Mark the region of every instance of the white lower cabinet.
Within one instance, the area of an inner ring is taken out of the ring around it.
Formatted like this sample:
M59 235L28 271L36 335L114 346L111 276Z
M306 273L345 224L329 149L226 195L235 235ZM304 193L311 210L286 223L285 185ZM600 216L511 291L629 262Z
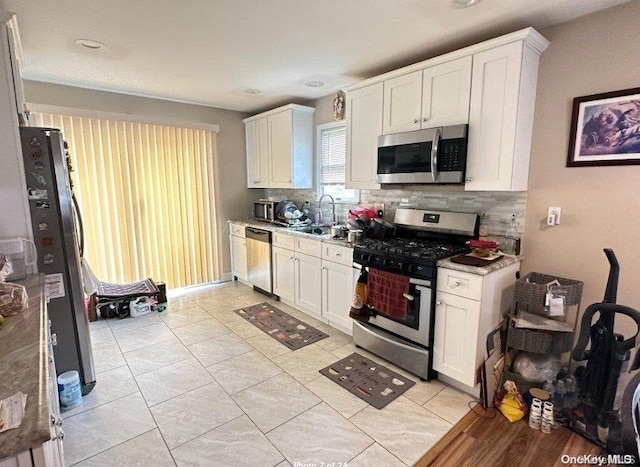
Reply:
M231 252L232 272L233 276L244 281L248 281L247 255L246 250L246 241L245 237L232 234L230 237Z
M433 366L435 370L471 387L475 386L475 354L477 345L480 308L480 302L450 294L442 292L437 292L436 299L436 311Z
M349 315L354 289L354 275L358 271L351 266L349 266L322 260L322 316L330 321L328 323L336 325L345 331L351 330L352 325L352 321Z
M321 296L321 259L313 256L296 252L295 259L295 298L294 303L305 311L315 314L319 316L322 312Z
M476 388L478 371L486 356L486 336L498 326L504 314L509 310L512 303L513 291L519 264L515 263L504 268L486 275L475 274L439 267L437 274L437 283L433 359L433 368L440 373L460 383L468 388Z
M273 293L283 299L294 303L295 297L295 288L294 284L295 278L295 270L294 266L295 262L294 252L280 247L272 247L272 271Z
M352 266L352 249L345 246L322 242L320 239L312 239L276 232L273 237L272 262L273 292L283 301L288 302L302 311L314 316L350 334L352 325L349 313L357 271Z

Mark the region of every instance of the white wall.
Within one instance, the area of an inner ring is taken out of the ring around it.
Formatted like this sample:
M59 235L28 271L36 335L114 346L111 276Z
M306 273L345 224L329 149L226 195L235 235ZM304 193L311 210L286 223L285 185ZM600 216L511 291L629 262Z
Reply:
M602 300L609 267L602 249L608 247L615 249L621 268L617 302L640 310L640 295L637 290L640 273L640 255L638 251L640 228L640 165L566 168L573 98L581 96L636 87L640 85L640 49L637 44L640 1L625 4L540 31L552 44L541 56L533 137L524 246L527 257L522 266L526 272L536 271L584 281L583 306ZM562 222L560 226L547 227L545 217L549 206L562 206Z

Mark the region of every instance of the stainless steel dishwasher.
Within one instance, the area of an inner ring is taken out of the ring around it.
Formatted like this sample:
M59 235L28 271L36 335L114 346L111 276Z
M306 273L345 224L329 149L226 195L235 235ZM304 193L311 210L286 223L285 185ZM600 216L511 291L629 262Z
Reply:
M270 231L265 230L253 227L245 227L248 280L254 287L270 294L272 293L271 244L272 240Z

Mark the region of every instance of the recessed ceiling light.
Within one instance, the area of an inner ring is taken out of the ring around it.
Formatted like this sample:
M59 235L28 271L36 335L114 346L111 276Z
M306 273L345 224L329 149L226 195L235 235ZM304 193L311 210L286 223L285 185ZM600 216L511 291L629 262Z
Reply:
M457 8L465 8L473 6L480 2L482 0L452 0L451 5L452 7Z
M256 95L261 94L261 90L259 89L251 88L247 88L243 90L244 93L250 95Z
M75 43L86 48L97 50L98 49L102 49L106 46L102 43L97 41L86 39L79 39L75 41Z
M315 88L320 88L320 87L324 86L324 83L320 81L310 81L306 83L305 82L305 86Z

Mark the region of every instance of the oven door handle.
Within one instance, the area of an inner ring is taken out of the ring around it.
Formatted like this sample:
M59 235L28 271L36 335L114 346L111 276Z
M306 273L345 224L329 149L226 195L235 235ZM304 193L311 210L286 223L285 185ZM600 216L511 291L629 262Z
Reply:
M408 345L401 342L397 340L393 340L374 332L367 326L361 323L354 322L355 325L359 325L364 331L387 343L406 349L413 351L417 348L421 348L420 347Z
M433 287L431 281L420 279L414 278L410 278L409 283L411 284L423 286L429 288ZM363 266L359 263L353 262L351 266L355 269L362 270Z

